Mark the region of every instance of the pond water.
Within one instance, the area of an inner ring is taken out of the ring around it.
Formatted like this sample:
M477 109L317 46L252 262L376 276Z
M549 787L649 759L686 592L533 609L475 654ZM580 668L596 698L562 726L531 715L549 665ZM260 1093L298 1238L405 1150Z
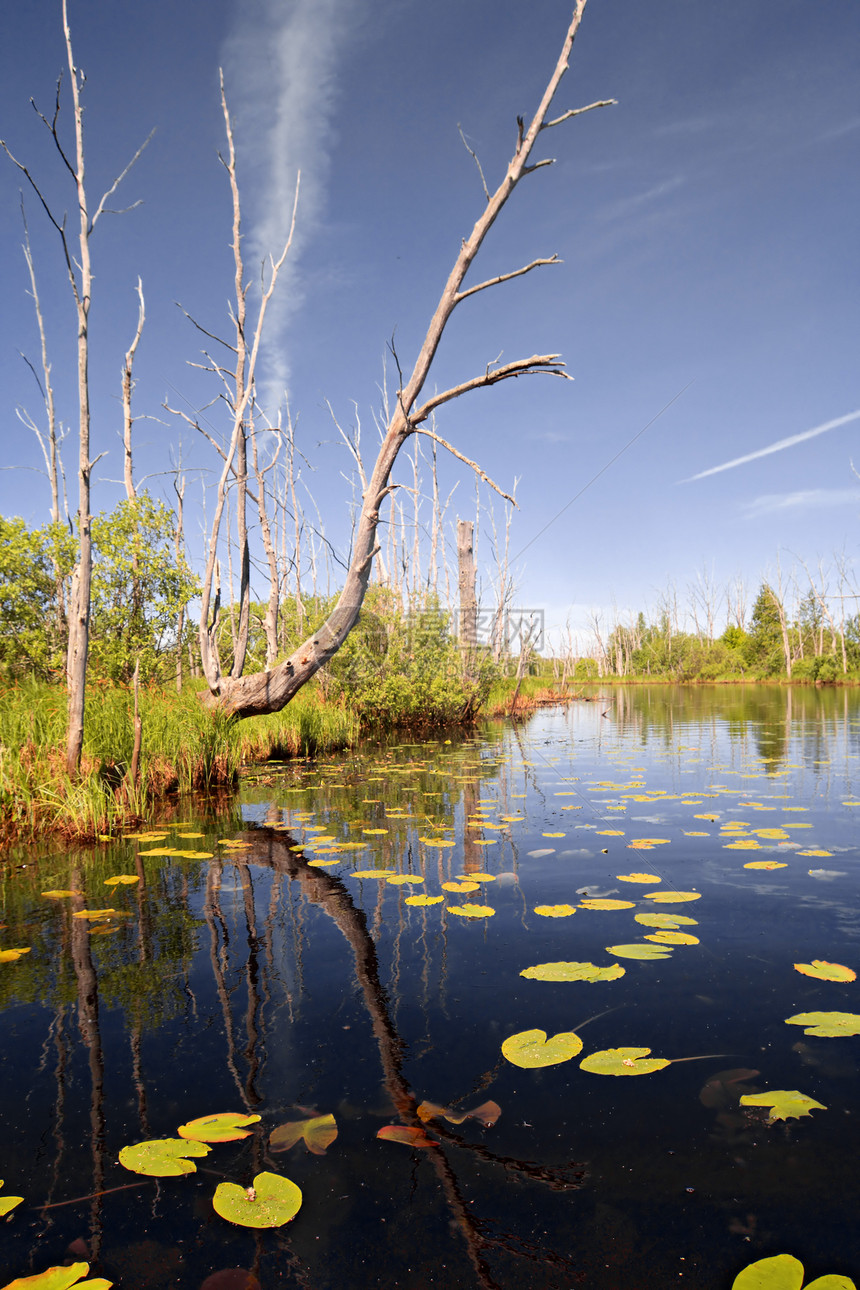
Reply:
M0 1232L0 1282L77 1258L124 1290L230 1290L240 1287L459 1287L725 1290L746 1263L784 1250L803 1260L808 1278L836 1271L859 1279L860 1036L815 1036L785 1019L808 1012L860 1012L860 982L817 979L795 969L816 959L860 970L860 694L853 691L652 688L611 690L593 700L430 742L366 746L352 754L254 771L234 798L181 804L142 834L84 850L23 850L5 857L1 948L30 951L0 965L0 1195L23 1196ZM186 1121L224 1111L259 1115L250 1137L214 1146L187 1177L143 1178L117 1163L123 1146L173 1136ZM248 1187L262 1170L290 1177L303 1191L302 1209L287 1226L261 1232L233 1225L213 1211L212 1196L224 1180ZM526 1030L576 1034L583 1050L556 1064L524 1069L502 1055L503 1040ZM591 1053L630 1046L672 1063L643 1075L622 1055L621 1078L581 1068ZM796 1089L822 1108L769 1124L767 1108L740 1105L740 1096ZM613 979L549 981L521 976L525 968L559 961L618 967ZM333 1115L337 1138L277 1151L279 1125ZM640 919L657 914L684 919L669 930Z

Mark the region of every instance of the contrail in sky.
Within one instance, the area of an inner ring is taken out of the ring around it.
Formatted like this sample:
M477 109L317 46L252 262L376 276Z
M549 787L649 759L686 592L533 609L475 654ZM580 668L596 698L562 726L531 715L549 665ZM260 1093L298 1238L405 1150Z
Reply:
M753 452L701 472L681 482L692 482L733 468L804 442L852 421L860 418L860 409L806 431L780 440Z
M320 226L333 141L332 120L336 105L339 59L350 37L358 0L237 0L234 32L225 43L224 56L227 98L237 137L237 165L246 231L245 261L249 279L257 281L261 261L280 254L289 228L297 174L301 170L301 185L295 237L267 315L266 371L260 382L268 398L281 398L290 372L283 341L286 325L303 301L298 267L303 249Z

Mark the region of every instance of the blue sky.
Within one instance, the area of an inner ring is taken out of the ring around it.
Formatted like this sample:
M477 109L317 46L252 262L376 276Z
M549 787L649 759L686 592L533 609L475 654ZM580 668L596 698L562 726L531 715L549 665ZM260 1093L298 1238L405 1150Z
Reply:
M474 375L495 359L561 352L574 382L535 377L474 394L442 410L436 430L508 490L519 479L511 539L521 604L545 609L549 621L584 627L591 613L654 606L670 579L680 594L704 571L719 584L742 574L754 589L767 571L844 552L854 567L860 518L860 414L858 363L857 191L860 102L856 72L860 7L845 0L732 0L719 6L682 0L590 0L557 103L560 110L609 97L619 105L585 115L543 136L556 164L524 180L488 239L473 281L555 253L564 261L461 305L440 350L430 385L446 386ZM404 368L410 366L458 246L484 202L478 174L457 133L461 125L494 188L513 149L516 114L532 112L554 64L571 10L558 0L534 0L526 7L496 0L148 0L69 0L76 56L85 71L90 189L98 197L153 127L157 133L123 186L118 205L143 204L98 226L92 245L96 280L92 313L95 451L109 451L96 470L93 509L108 509L121 495L119 370L136 322L135 282L142 277L149 317L136 364L138 431L137 472L166 497L181 437L191 494L214 476L215 455L162 410L162 402L199 407L216 393L188 363L200 360L200 339L175 305L177 301L211 331L225 331L231 280L229 194L216 151L224 146L217 87L222 64L236 125L249 261L284 237L295 165L303 174L296 244L271 323L263 384L273 397L287 385L312 492L334 545L348 537L349 462L326 405L349 427L358 408L369 452L387 343L393 335ZM16 405L39 413L38 391L18 351L39 357L23 257L17 171L0 158L0 266L5 293L0 335L3 445L0 510L44 523L50 501L36 443L15 417ZM29 97L49 113L63 56L59 0L30 0L6 15L0 83L0 137L34 170L61 211L72 199ZM75 425L74 316L55 238L30 194L25 196L62 420ZM445 493L459 480L447 515L474 516L474 484L456 461L444 467ZM479 561L488 581L491 557L485 513L479 536ZM199 502L189 512L189 546L199 550Z

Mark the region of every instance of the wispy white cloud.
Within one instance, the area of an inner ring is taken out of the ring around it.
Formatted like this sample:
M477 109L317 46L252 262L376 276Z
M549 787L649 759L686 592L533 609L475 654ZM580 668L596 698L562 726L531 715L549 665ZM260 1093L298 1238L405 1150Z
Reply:
M745 513L752 518L780 511L796 511L818 509L846 505L860 505L860 489L854 488L844 489L819 489L803 490L781 494L767 494L759 496L744 506Z
M755 451L703 471L681 482L692 482L733 468L797 445L860 418L860 409L795 435L782 439Z
M238 0L234 30L223 51L229 108L236 128L240 185L245 187L246 264L251 278L257 277L255 266L282 250L288 231L298 171L302 172L296 235L267 316L266 373L260 384L269 397L280 398L289 378L289 362L283 342L287 324L302 302L300 256L321 224L334 137L332 122L336 106L339 61L348 41L361 0Z
M636 213L643 208L651 205L680 188L685 180L680 176L675 176L645 190L617 200L609 205L604 212L605 219L619 219Z

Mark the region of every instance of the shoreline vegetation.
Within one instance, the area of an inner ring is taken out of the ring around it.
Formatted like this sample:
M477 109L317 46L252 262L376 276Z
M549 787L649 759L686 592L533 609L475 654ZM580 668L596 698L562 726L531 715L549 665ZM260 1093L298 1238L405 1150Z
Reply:
M102 840L150 818L160 805L187 793L220 791L233 787L246 769L272 761L326 754L397 731L423 736L445 729L470 728L482 718L522 717L543 706L602 698L613 687L740 685L856 686L860 681L860 618L829 620L809 601L790 617L778 596L764 583L745 628L730 624L718 638L708 631L682 631L668 613L649 623L643 614L603 635L596 623L589 657L571 648L563 656L542 657L526 643L520 656L507 656L503 646L465 645L453 635L453 614L428 593L406 607L389 589L370 588L359 622L331 661L279 713L237 720L201 703L206 689L189 635L179 651L169 629L156 634L148 622L135 639L125 639L98 618L91 660L85 737L79 774L70 777L66 769L67 692L62 680L61 651L54 650L48 614L17 615L17 629L0 637L0 848L41 836L80 841ZM329 605L321 598L304 601L304 614L323 618ZM251 634L251 656L259 668L265 655L260 631ZM228 660L233 638L225 625L219 647ZM292 621L285 605L282 619L299 638L304 623ZM262 621L262 607L254 605L253 621Z
M323 685L309 685L279 714L236 722L203 709L197 688L178 693L147 688L139 691L138 704L142 735L136 773L133 777L135 699L131 687L109 684L92 687L81 769L78 779L71 779L65 771L66 692L63 686L28 680L0 690L0 849L42 835L83 842L102 840L149 817L160 803L187 793L220 791L234 786L245 769L272 761L311 757L354 747L361 738L395 730L419 733L472 725L478 719L511 715L512 699L516 692L515 715L523 716L541 706L582 697L553 685L548 677L530 676L518 683L515 677L498 679L483 690L483 702L471 704L466 712L441 712L388 714L385 722L372 722L341 696L325 695Z
M481 703L472 703L466 712L386 713L386 721L372 721L340 695L326 695L324 683L308 686L279 714L236 722L203 709L198 689L186 688L179 694L147 687L138 694L142 736L136 777L131 775L134 746L134 696L131 687L108 684L93 687L80 777L73 781L65 772L66 693L64 687L32 680L6 686L0 693L0 849L41 836L81 842L104 840L149 818L159 806L188 793L222 791L234 787L243 773L270 762L312 757L352 748L363 738L399 731L425 735L455 728L467 729L481 719L523 718L543 707L600 699L605 688L680 685L858 686L860 679L850 676L831 682L769 677L683 678L649 675L607 675L597 678L563 680L554 661L538 660L535 673L521 678L498 676L484 687Z

